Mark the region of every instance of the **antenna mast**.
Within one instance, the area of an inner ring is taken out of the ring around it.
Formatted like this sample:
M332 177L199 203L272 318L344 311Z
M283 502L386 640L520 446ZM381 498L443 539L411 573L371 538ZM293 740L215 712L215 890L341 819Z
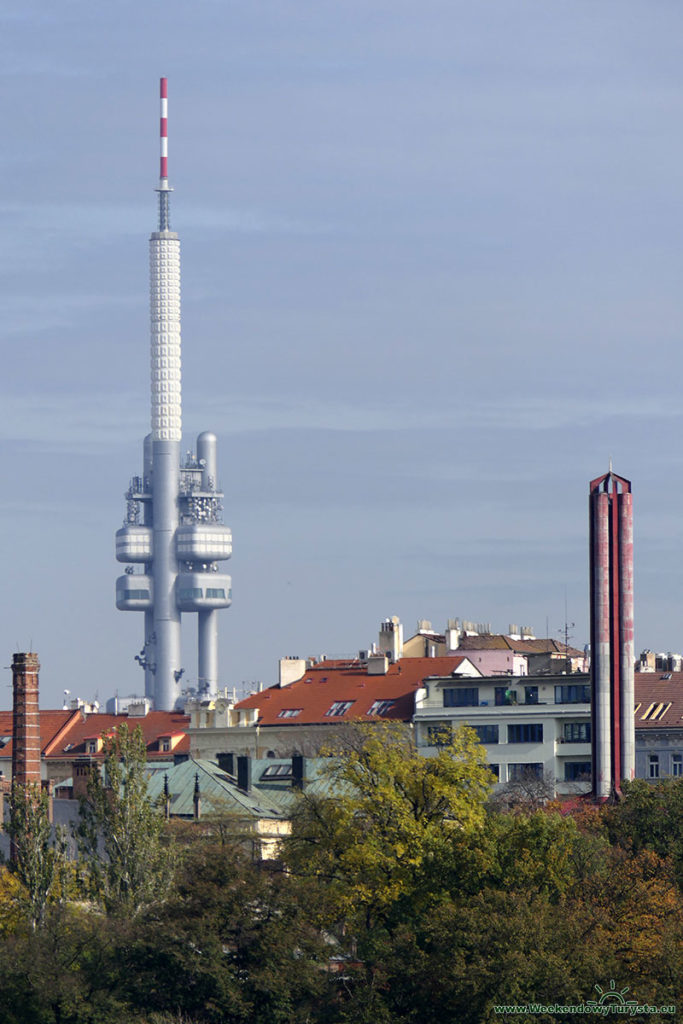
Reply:
M160 165L159 184L156 190L159 195L159 223L158 228L160 232L170 230L170 192L174 190L168 184L168 87L167 78L160 78Z

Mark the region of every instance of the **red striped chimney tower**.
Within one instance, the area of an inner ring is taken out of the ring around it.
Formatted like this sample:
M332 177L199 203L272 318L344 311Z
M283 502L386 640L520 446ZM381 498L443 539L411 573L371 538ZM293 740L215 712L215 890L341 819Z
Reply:
M12 670L13 678L13 736L12 759L12 783L24 786L34 783L40 786L41 780L41 761L39 703L39 672L40 666L37 653L18 653L13 656Z
M601 801L620 791L621 781L634 779L635 738L634 733L634 613L633 590L633 526L631 482L612 473L611 463L609 472L590 482L590 569L592 722L593 795Z

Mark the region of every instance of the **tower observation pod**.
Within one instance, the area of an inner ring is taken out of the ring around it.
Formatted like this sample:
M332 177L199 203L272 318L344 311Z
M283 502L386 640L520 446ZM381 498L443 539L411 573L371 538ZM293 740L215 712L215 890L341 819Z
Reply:
M197 690L206 697L216 695L218 684L218 611L231 605L231 577L221 572L218 564L231 556L232 546L231 530L222 523L223 496L217 485L217 440L215 434L203 431L196 440L196 454L190 451L181 459L181 427L180 241L170 225L170 187L168 182L167 79L161 78L160 174L158 187L158 228L150 238L151 416L151 433L144 439L142 475L133 477L126 495L126 517L116 536L116 559L127 564L125 572L116 582L116 606L121 610L144 612L144 644L136 659L145 672L145 693L157 710L173 710L179 699L184 668L181 663L181 612L198 614Z

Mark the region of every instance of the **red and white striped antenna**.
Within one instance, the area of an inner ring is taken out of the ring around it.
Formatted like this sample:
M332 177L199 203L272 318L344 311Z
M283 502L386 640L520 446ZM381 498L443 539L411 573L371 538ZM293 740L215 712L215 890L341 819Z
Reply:
M160 80L160 185L163 189L168 187L168 79L163 76Z
M170 211L169 194L172 190L168 183L168 80L163 76L160 80L160 169L159 184L156 189L159 194L159 231L170 231Z

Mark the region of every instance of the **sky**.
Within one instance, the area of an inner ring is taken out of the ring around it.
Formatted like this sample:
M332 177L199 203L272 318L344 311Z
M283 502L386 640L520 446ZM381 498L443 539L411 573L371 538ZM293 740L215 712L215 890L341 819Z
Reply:
M41 705L61 706L64 690L88 699L141 692L142 615L115 610L114 533L123 522L127 481L141 470L142 439L149 429L148 235L155 228L158 163L158 78L169 78L169 164L173 226L182 239L184 448L204 429L217 432L226 521L233 529L233 607L221 615L221 684L239 691L276 682L278 657L351 654L375 641L381 619L396 614L409 636L422 617L441 630L452 616L490 623L496 632L521 623L584 644L588 639L587 483L609 467L634 482L636 649L683 650L681 391L683 187L683 6L676 0L199 0L5 1L0 12L0 297L3 574L0 637L8 666L15 651L36 650L41 660ZM184 617L185 679L196 680L195 620ZM6 669L0 707L11 704L11 673Z

